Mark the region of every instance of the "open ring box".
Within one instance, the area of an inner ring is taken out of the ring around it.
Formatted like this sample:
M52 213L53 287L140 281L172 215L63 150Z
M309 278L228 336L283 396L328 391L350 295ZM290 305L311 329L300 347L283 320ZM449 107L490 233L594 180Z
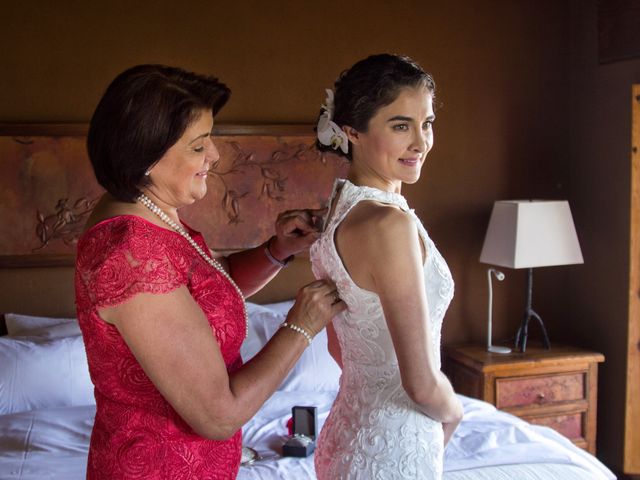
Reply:
M292 406L293 429L293 433L284 444L282 454L283 456L302 457L306 457L315 451L315 444L317 428L317 407L311 406Z

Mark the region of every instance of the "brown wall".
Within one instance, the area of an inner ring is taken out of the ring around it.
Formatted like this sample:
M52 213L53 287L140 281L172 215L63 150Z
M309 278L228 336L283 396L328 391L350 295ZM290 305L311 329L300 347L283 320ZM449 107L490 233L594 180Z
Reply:
M568 285L570 313L564 328L575 342L605 353L606 361L601 367L599 385L598 447L599 455L607 464L619 469L622 464L624 420L628 311L629 266L631 143L631 84L640 82L640 59L598 64L597 10L594 1L571 0L571 80L569 117L571 122L570 147L570 197L585 259L584 266L571 272Z
M444 7L443 2L409 1L399 4L387 1L263 2L170 1L138 2L34 1L3 7L0 44L11 46L3 52L3 73L0 77L0 122L86 122L108 82L125 68L138 63L155 62L171 64L220 76L234 90L231 101L218 118L219 123L272 123L313 122L325 93L339 72L366 55L385 51L409 54L435 75L439 88L435 147L420 183L405 192L451 265L457 284L457 293L444 329L447 343L483 337L486 314L486 268L477 262L492 203L495 199L539 197L566 198L567 116L549 114L549 104L565 111L568 73L566 31L567 9L563 2L499 1L463 1ZM512 271L495 291L495 338L511 337L519 321L524 287L524 272ZM539 308L556 339L554 322L563 315L563 301ZM563 281L569 269L553 269L545 281L554 286ZM10 272L1 272L0 279L13 287L9 305L20 295ZM30 301L21 302L40 309Z
M236 2L156 0L152 2L118 1L81 2L68 0L17 2L3 8L0 24L0 45L4 45L0 81L0 122L86 122L108 82L125 68L138 63L165 63L220 76L233 90L232 100L218 118L218 123L311 123L337 73L365 55L384 51L409 54L435 75L438 87L436 142L420 183L404 191L449 263L456 281L456 295L445 322L445 343L484 339L486 312L486 267L477 262L493 200L509 198L569 198L585 258L585 265L537 270L533 304L548 326L552 342L564 340L603 351L607 357L601 377L599 454L614 466L619 465L622 436L621 413L624 397L624 361L628 248L629 160L628 94L632 80L638 81L638 61L597 66L596 1L464 0L455 2L405 1L240 1ZM512 337L519 322L524 300L524 271L506 270L507 279L494 287L494 339ZM32 312L45 307L29 298L21 298L21 282L43 291L35 278L41 273L1 271L0 311L16 305ZM62 273L64 291L70 290L69 271ZM60 310L72 308L67 298Z

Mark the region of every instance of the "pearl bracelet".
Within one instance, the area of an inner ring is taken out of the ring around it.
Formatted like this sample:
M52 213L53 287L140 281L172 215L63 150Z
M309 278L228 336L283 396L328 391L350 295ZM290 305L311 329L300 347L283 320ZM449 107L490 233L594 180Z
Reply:
M313 339L309 333L304 329L303 328L296 325L285 322L281 323L281 327L287 327L293 330L298 333L302 334L306 339L308 342L310 346L311 344Z
M270 250L270 246L271 242L275 237L271 237L265 242L264 247L264 252L267 258L272 264L281 268L285 267L294 259L294 255L291 255L283 260L282 261L274 257Z

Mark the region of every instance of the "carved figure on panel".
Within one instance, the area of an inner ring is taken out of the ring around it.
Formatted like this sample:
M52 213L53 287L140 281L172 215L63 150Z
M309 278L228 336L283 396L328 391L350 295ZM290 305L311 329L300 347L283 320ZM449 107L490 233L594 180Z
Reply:
M247 169L258 169L262 181L259 193L255 194L259 198L281 202L285 200L285 193L287 177L283 174L281 167L288 162L308 160L312 156L311 160L319 160L326 165L326 159L324 154L315 149L313 145L301 143L294 146L284 143L281 148L273 152L267 161L261 161L256 158L256 152L247 151L236 141L226 141L225 143L233 153L233 157L227 169L222 169L220 160L213 163L209 171L212 177L217 179L222 186L223 191L221 205L228 218L228 224L235 224L242 223L241 214L241 205L240 200L250 194L249 190L239 191L231 187L231 183L239 183L225 180L226 176L238 174L248 174Z
M45 248L51 240L58 239L62 240L67 245L75 245L81 234L84 223L97 202L97 198L90 200L83 198L77 200L69 207L69 198L61 198L57 203L52 214L46 215L37 210L36 215L37 219L36 230L36 234L40 242L38 247L33 248L34 252Z

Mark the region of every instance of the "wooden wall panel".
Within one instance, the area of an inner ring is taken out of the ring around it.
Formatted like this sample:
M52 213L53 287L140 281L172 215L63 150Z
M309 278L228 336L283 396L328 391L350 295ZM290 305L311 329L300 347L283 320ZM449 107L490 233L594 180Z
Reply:
M624 466L624 472L631 474L640 474L640 324L640 150L640 84L632 86L632 133L631 174L631 198L629 282L629 305L626 402L625 417Z

